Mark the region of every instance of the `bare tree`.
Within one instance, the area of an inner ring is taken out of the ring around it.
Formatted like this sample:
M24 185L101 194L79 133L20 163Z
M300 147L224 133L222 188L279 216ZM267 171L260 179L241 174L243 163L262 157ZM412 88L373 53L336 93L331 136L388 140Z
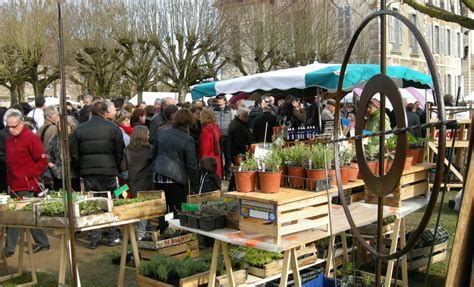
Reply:
M414 0L404 0L403 3L410 6L415 9L422 13L426 14L431 17L440 19L445 21L450 22L456 23L468 29L474 29L474 19L470 18L467 11L474 12L474 0L459 0L461 15L457 14L453 11L454 5L457 5L458 1L452 0L447 0L449 8L447 10L428 4L420 3L420 1ZM466 10L462 9L465 8Z
M20 57L17 47L5 45L0 47L0 85L4 86L10 91L11 103L12 105L18 103L22 101L21 94L19 91L21 87L26 80L28 76L28 67L24 65L24 64Z
M208 0L176 0L172 1L162 0L156 0L153 4L155 8L150 10L156 15L148 15L144 18L156 20L149 27L152 37L156 37L156 48L158 52L156 59L160 67L160 75L164 84L179 92L179 101L183 102L190 86L205 79L215 78L218 70L222 67L218 47L222 44L221 33L222 29L218 19L218 13L212 5L214 1Z

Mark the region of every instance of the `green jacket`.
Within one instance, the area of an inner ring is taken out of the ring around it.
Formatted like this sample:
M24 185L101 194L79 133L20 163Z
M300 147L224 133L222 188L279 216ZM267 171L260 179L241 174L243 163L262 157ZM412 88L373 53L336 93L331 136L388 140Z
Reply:
M379 124L380 126L380 109L369 115L369 118L366 124L366 130L368 130L374 133L380 131ZM386 113L385 115L385 130L391 130L390 121L388 117Z

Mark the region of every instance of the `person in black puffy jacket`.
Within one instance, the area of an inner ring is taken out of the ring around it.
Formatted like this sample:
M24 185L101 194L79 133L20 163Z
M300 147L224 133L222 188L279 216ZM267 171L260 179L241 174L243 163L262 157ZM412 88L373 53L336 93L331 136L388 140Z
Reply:
M93 105L91 118L86 122L80 125L75 131L72 138L71 151L71 156L74 168L78 168L80 176L84 178L84 183L86 191L109 191L113 192L118 186L117 181L117 177L120 171L120 166L122 159L124 147L123 135L121 129L115 124L105 118L107 106L104 102L99 101ZM109 247L120 243L118 228L111 228L108 238ZM90 247L95 250L101 237L101 230L94 230L90 232L91 243Z
M193 138L189 134L189 129L193 123L193 114L187 109L179 109L173 117L172 127L165 128L160 131L154 142L152 155L154 159L151 169L154 174L155 190L164 190L166 198L166 203L170 212L181 209L181 203L186 202L186 197L189 193L188 188L188 179L190 182L193 193L198 190L198 169Z

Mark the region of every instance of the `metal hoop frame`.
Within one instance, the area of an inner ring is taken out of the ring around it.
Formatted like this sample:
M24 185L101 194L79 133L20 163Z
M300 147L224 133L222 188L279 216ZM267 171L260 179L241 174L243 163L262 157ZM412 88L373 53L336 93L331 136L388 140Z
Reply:
M354 222L344 195L341 182L341 177L339 169L339 149L337 141L335 144L335 160L337 184L339 197L348 221L351 227L352 232L359 241L370 253L379 258L386 260L398 259L412 249L426 227L432 214L436 204L443 175L445 154L446 138L445 132L446 128L443 124L439 131L438 145L439 151L436 166L436 172L432 189L432 193L424 214L419 225L413 232L409 238L404 248L392 254L387 254L381 253L364 241ZM431 53L422 35L415 25L408 19L397 12L388 10L381 10L372 14L365 19L354 33L347 50L341 68L336 98L336 106L334 126L334 136L337 140L339 136L338 132L339 128L339 113L342 96L342 87L347 65L349 61L351 53L360 34L363 30L370 22L378 17L391 16L396 18L405 24L413 34L422 51L427 63L432 78L436 104L440 108L439 121L445 121L445 109L441 96L435 62ZM398 146L406 141L406 132L397 136L397 157L399 152ZM388 172L390 176L396 176L399 172L397 174ZM360 158L360 150L357 150L357 157ZM384 146L384 142L381 140L380 145ZM383 155L379 155L383 159ZM382 218L377 219L382 221ZM397 122L399 121L397 116Z

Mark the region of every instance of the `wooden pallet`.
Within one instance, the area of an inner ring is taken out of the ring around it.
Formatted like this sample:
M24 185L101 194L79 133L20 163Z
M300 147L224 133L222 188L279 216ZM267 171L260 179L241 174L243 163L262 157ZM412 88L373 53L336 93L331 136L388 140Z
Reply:
M197 287L209 283L209 271L184 278L179 280L179 287ZM137 273L136 276L136 282L138 287L171 287L175 286L147 277L143 276ZM245 284L247 277L247 273L243 270L233 271L234 281L236 285ZM228 282L227 275L223 275L216 277L216 286L229 286Z
M111 223L117 221L112 212L113 204L111 200L107 198L99 197L94 197L81 200L74 202L73 206L74 228L80 228ZM35 207L37 226L42 227L61 228L65 227L68 223L68 218L63 216L45 216L41 214L41 204L36 204ZM79 204L84 201L99 201L101 204L103 209L108 211L102 213L84 216L80 215Z
M262 267L253 267L251 266L247 268L248 273L256 276L262 278L266 278L278 274L282 272L283 260L279 260L277 261L271 262L267 264ZM316 248L314 244L299 250L296 252L298 260L298 265L300 268L307 265L314 263L317 259L317 253ZM300 258L300 257L307 255L305 258Z
M408 270L419 270L421 271L425 269L428 263L431 247L431 246L422 248L414 249L407 254L408 264ZM435 245L433 250L433 254L431 258L431 264L439 263L440 262L445 261L447 257L448 241Z
M192 241L197 239L196 234L192 233L189 233L174 237L165 239L158 239L158 237L157 232L153 232L155 233L152 233L152 241L138 241L138 247L142 249L160 249L169 247L173 246Z
M406 170L401 177L398 186L394 189L393 193L385 197L384 198L384 205L389 206L396 207L400 207L402 201L416 196L427 196L429 189L428 174L430 169L434 167L434 164L427 163L423 163L412 166L410 170ZM369 203L376 204L378 203L378 197L366 193L365 194L365 201Z
M170 256L175 257L181 260L187 257L195 258L200 256L199 247L199 243L197 239L194 240L167 247L158 249L140 249L140 254L142 259L150 259L154 256L160 254L165 254Z
M165 195L163 191L141 191L143 192L138 192L137 197L148 197L153 199L142 202L118 206L114 206L112 210L114 216L117 217L117 220L122 221L131 219L147 217L154 216L158 217L164 215L166 211L166 206Z
M253 233L271 236L276 244L280 244L282 236L310 229L322 228L327 231L329 223L329 218L328 214L330 205L328 201L327 192L312 192L286 188L281 188L279 193L269 194L257 192L245 193L235 192L227 193L226 196L233 197L239 199L240 207L239 228L242 233Z

